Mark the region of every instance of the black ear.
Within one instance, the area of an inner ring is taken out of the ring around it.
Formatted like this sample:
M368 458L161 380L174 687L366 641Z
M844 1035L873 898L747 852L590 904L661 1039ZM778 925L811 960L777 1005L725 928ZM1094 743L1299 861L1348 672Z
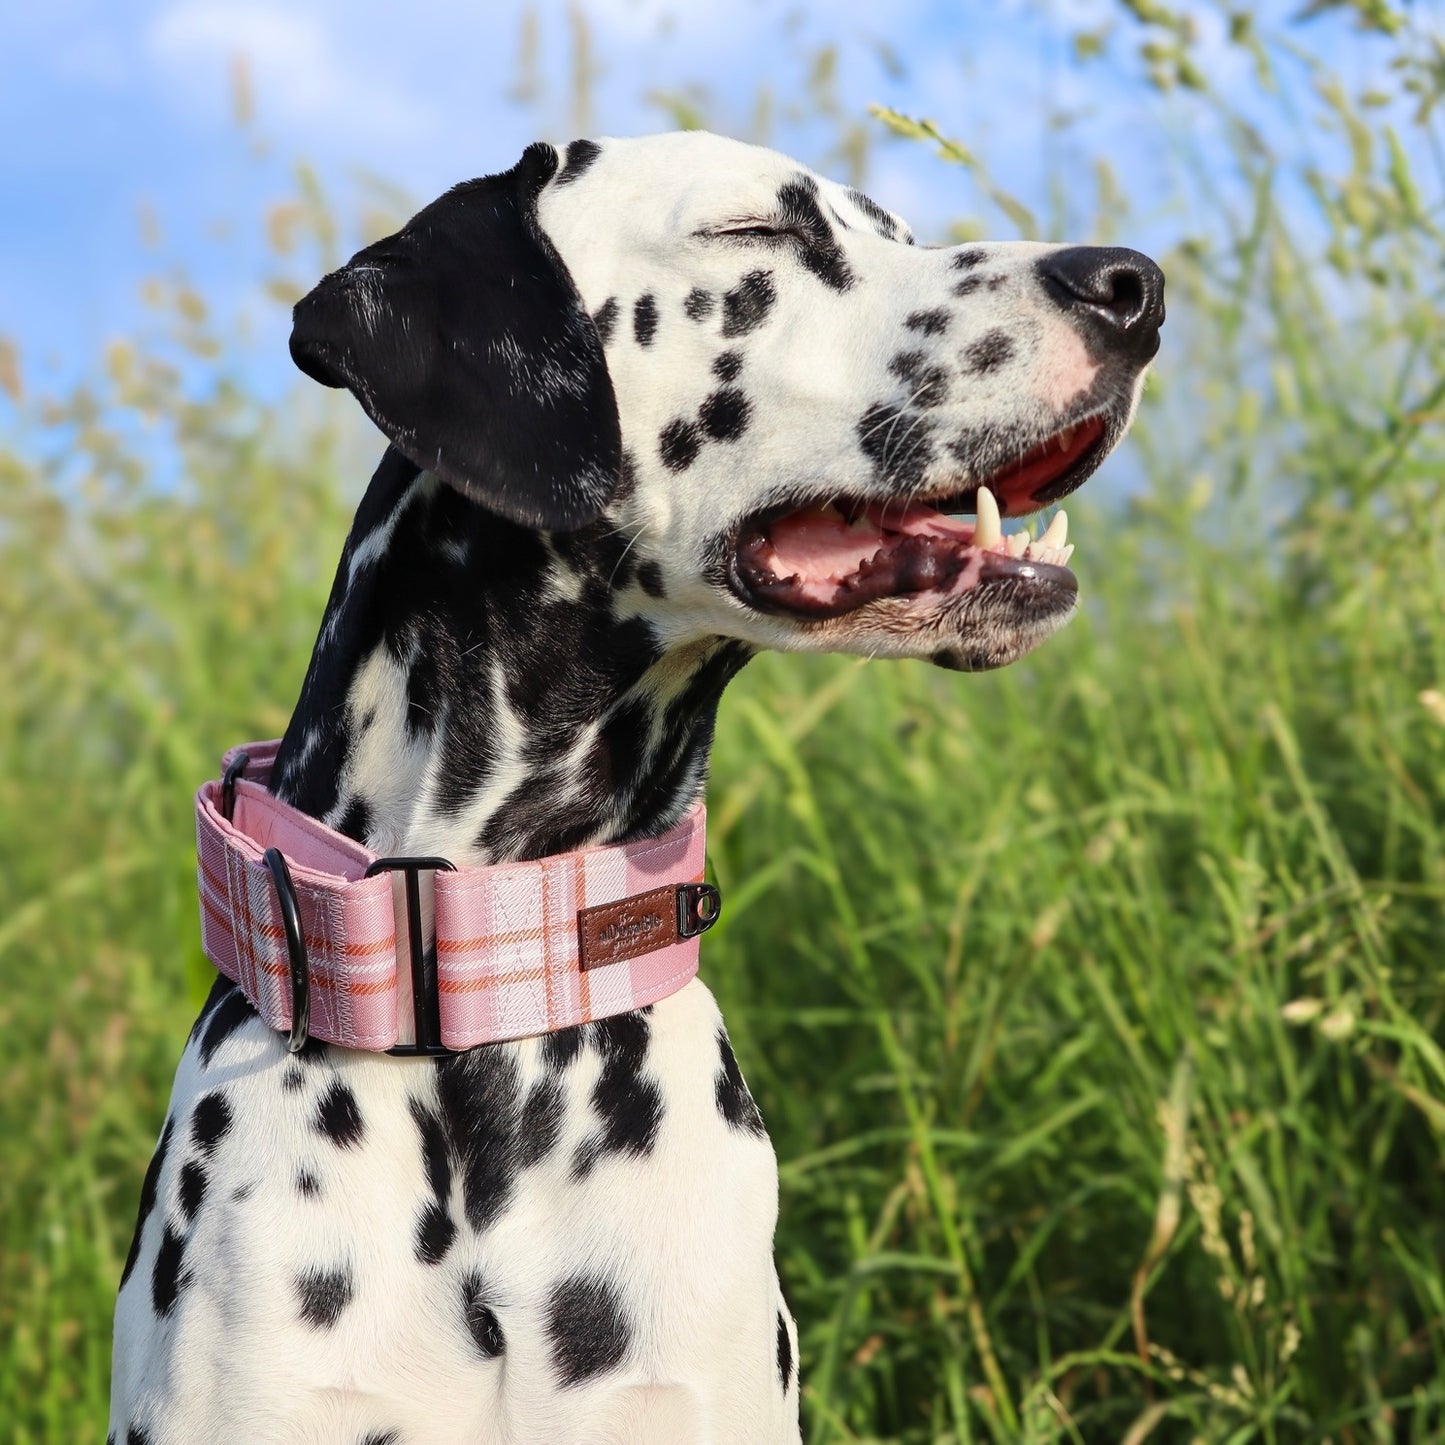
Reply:
M361 251L343 268L326 276L294 309L290 353L303 372L328 386L349 388L400 453L513 521L548 530L571 531L595 519L611 497L620 474L621 442L616 404L599 337L563 262L536 221L536 195L558 168L557 152L550 145L531 145L513 171L459 185L415 216L401 231Z

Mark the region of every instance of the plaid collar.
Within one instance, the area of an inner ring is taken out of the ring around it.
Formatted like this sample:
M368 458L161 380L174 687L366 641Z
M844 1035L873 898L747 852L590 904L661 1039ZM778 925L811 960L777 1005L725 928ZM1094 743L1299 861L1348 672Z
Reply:
M639 1008L680 990L698 971L699 937L721 913L720 893L703 879L706 808L699 801L674 828L656 838L481 868L458 869L442 857L378 858L356 842L280 801L266 786L280 743L274 740L233 749L223 757L224 776L199 788L196 806L203 950L221 972L238 983L267 1026L287 1034L294 1053L311 1037L349 1048L415 1056L446 1054L488 1043L543 1034Z

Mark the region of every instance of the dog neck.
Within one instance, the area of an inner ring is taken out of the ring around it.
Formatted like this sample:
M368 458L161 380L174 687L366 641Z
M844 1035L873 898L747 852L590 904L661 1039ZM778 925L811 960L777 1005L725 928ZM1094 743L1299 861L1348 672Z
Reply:
M751 655L745 645L718 637L664 645L658 589L629 552L626 536L607 520L568 536L539 534L499 519L389 450L368 487L346 543L311 662L272 776L280 797L381 853L439 854L467 866L526 859L663 832L702 795L717 705L723 689Z

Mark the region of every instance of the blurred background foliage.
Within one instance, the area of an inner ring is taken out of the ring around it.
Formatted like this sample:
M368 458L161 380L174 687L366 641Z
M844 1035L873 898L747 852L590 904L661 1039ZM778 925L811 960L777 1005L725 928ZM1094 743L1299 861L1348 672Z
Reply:
M864 184L884 147L928 146L959 203L951 233L1142 242L1158 252L1170 283L1165 346L1128 451L1072 506L1085 613L1042 653L998 675L965 679L910 665L770 657L749 668L724 701L712 788L713 856L730 908L704 959L781 1156L780 1268L801 1325L808 1441L1433 1441L1445 1438L1445 991L1445 503L1442 32L1430 6L1321 0L1294 11L1122 1L1042 7L1070 40L1070 64L1168 118L1170 189L1141 194L1117 155L1080 153L1068 114L1026 118L1056 159L1045 195L1017 196L981 141L900 109L854 110L838 98L836 45L810 54L795 95L757 94L748 122L718 112L705 77L680 76L650 97L668 125L713 125L769 140L806 123L810 163ZM19 347L0 342L0 1021L9 1040L0 1092L0 1433L19 1442L103 1439L112 1295L177 1053L209 974L196 934L190 795L232 741L280 733L294 700L348 520L379 444L348 407L302 390L266 397L235 363L245 339L160 249L143 333L112 342L73 389L31 392ZM365 177L342 210L300 162L292 191L261 218L272 258L262 282L280 309L357 244L396 226L414 198ZM571 96L539 95L536 12L523 11L515 95L556 138L595 129L591 29L581 5L570 9ZM237 124L259 146L245 66L232 75ZM1349 64L1356 42L1384 63Z

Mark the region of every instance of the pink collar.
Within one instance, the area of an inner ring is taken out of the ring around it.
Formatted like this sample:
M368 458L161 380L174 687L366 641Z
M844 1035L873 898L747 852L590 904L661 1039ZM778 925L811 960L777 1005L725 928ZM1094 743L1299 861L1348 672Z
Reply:
M456 870L444 859L379 859L359 844L277 799L265 786L280 743L273 741L233 749L224 756L225 779L204 783L196 797L203 950L222 973L237 982L267 1025L288 1034L293 1053L311 1036L353 1049L411 1054L439 1054L546 1033L640 1008L680 990L698 971L699 937L720 914L720 895L703 881L705 808L698 802L676 826L657 838L488 867ZM435 954L423 946L421 874L434 871ZM398 947L398 904L407 923Z

